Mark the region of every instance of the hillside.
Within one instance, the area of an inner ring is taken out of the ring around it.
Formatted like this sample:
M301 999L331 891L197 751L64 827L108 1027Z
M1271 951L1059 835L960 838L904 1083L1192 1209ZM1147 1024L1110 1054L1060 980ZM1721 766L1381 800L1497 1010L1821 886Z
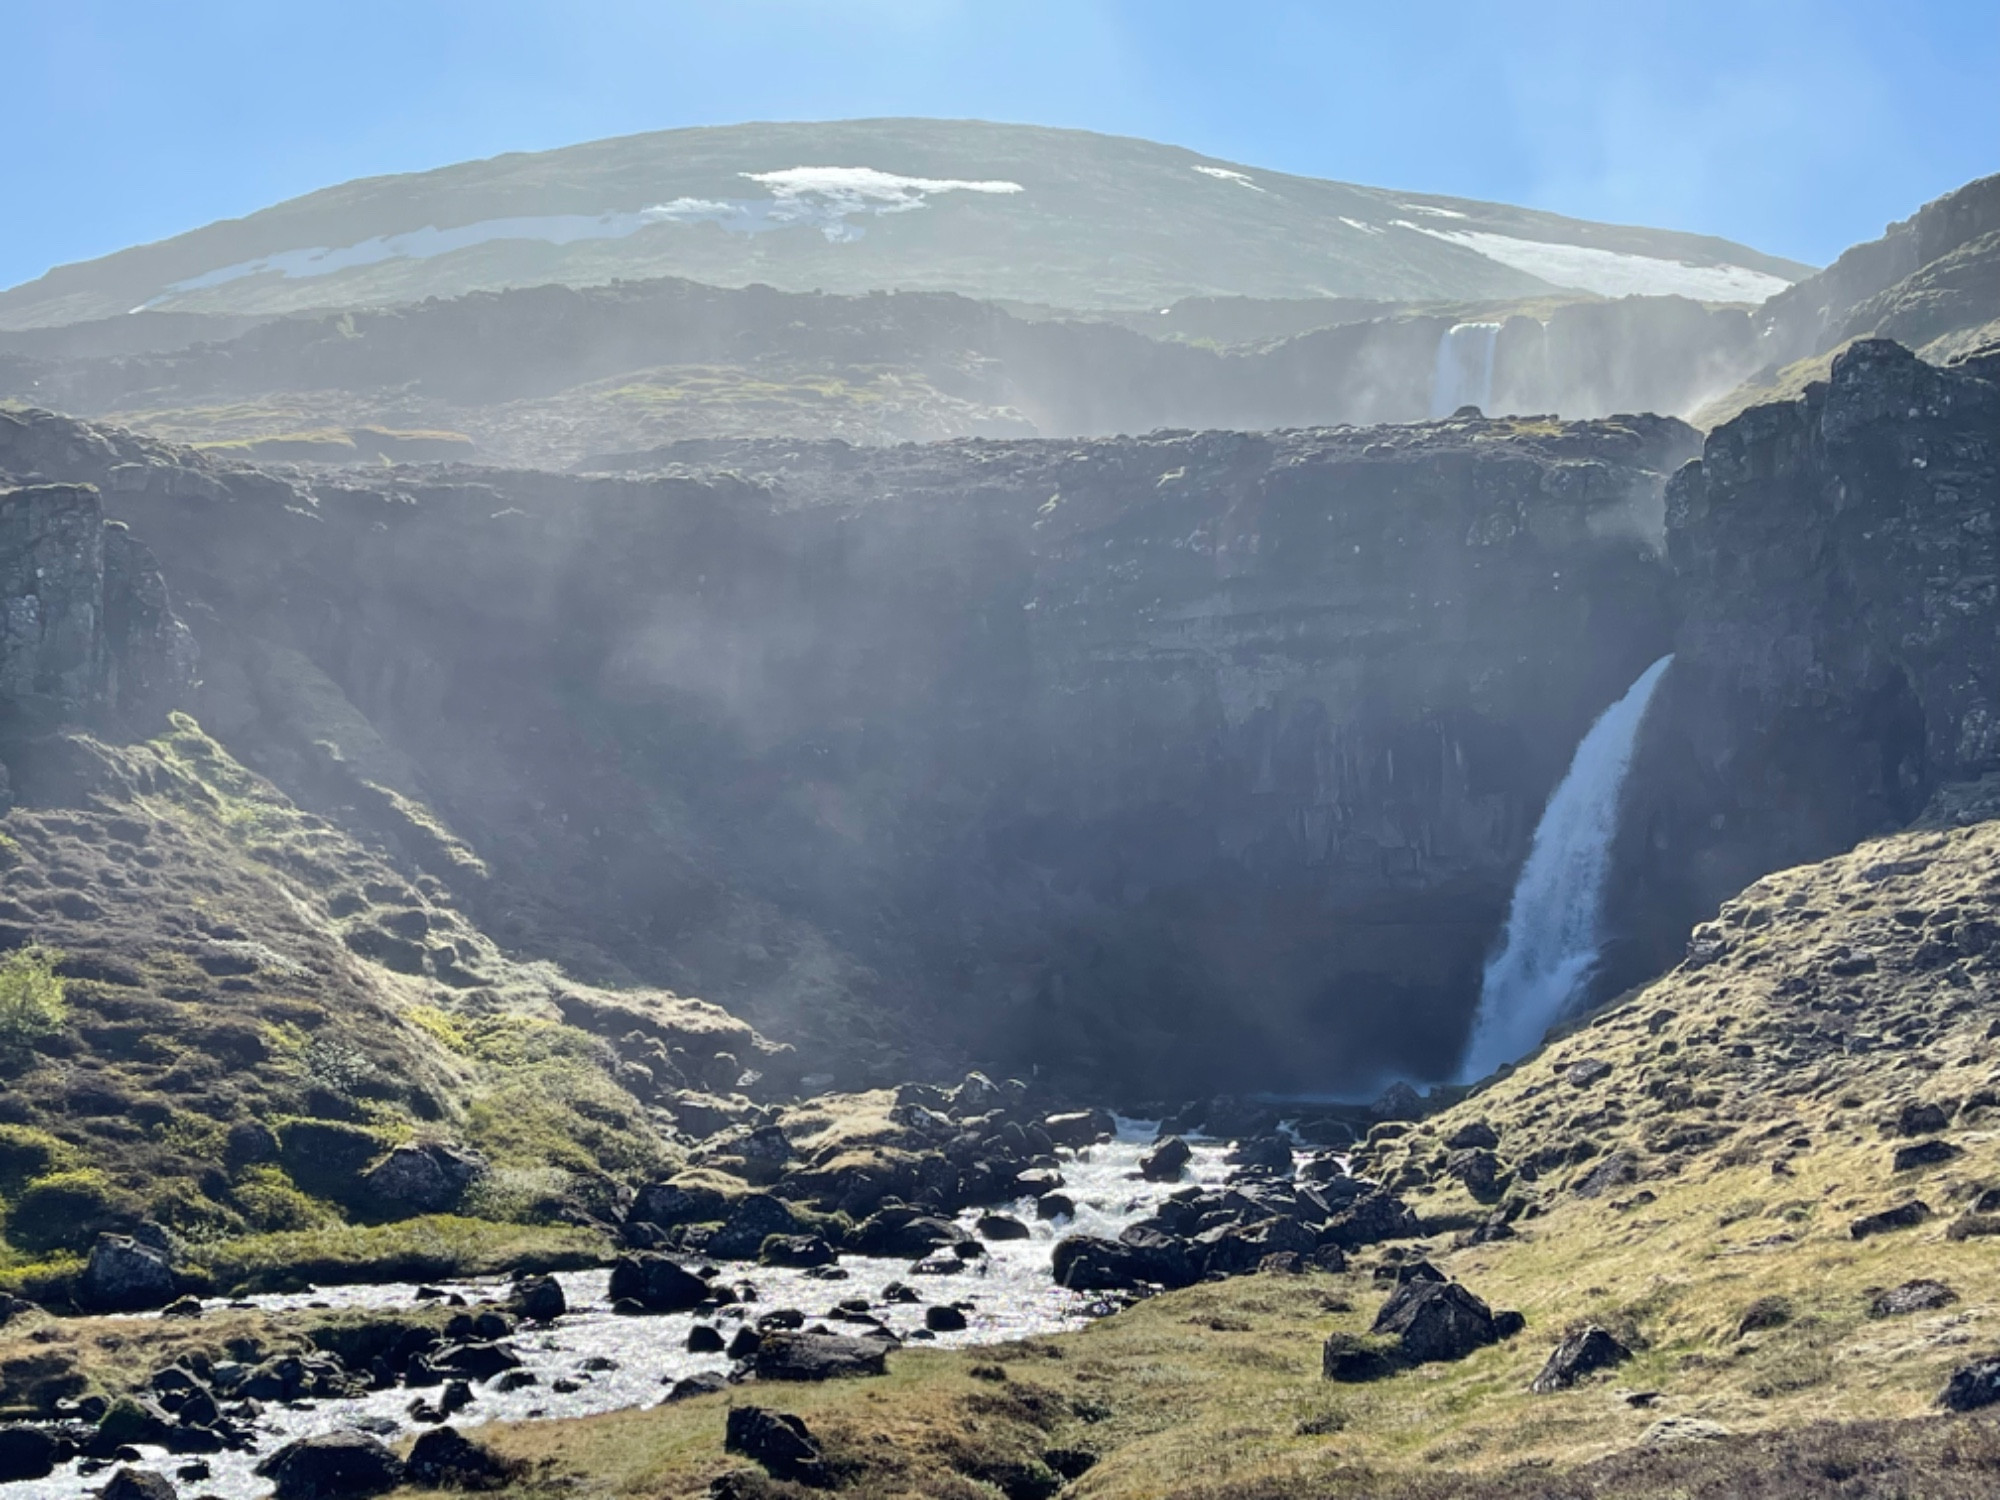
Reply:
M1569 294L1679 294L1709 301L1759 302L1810 270L1725 241L1669 231L1597 224L1509 206L1289 176L1140 140L976 121L876 120L675 130L344 184L164 241L55 271L0 295L0 327L25 328L113 317L140 308L235 314L402 303L485 288L677 275L724 287L763 282L788 291L937 290L1072 309L1161 307L1185 296L1457 301Z

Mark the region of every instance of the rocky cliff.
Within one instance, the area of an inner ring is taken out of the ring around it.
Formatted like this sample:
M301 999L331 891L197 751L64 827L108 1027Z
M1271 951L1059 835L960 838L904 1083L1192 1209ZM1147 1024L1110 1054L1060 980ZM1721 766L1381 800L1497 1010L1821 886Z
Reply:
M1670 484L1666 534L1683 601L1676 659L1641 741L1621 862L1627 889L1615 902L1634 944L1627 978L1658 972L1692 924L1762 873L1835 853L1911 820L1942 787L1975 782L2000 767L1994 684L2000 683L2000 557L1995 544L2000 488L2000 370L1989 359L1939 369L1891 342L1866 340L1849 347L1799 400L1756 407L1710 434L1701 457Z
M1325 1088L1447 1067L1536 814L1584 727L1669 642L1675 617L1652 537L1664 475L1693 449L1690 430L1659 418L1576 424L1457 421L1397 430L1181 435L1080 444L974 443L872 452L831 445L724 445L699 469L613 479L424 469L303 484L39 417L12 426L13 465L102 483L110 506L157 549L204 646L197 716L223 743L312 807L391 840L456 890L500 942L600 977L702 993L820 1051L858 1081L972 1055L1159 1094L1224 1085Z

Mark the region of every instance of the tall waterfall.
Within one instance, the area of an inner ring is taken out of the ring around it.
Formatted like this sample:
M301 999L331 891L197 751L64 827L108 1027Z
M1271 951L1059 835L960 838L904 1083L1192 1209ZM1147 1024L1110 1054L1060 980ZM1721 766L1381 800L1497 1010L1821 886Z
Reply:
M1654 663L1588 730L1543 814L1512 897L1503 946L1485 970L1480 1001L1460 1074L1461 1081L1472 1082L1534 1050L1546 1032L1580 997L1597 964L1605 880L1622 791L1636 739L1652 695L1673 658L1669 655Z
M1464 405L1474 405L1485 411L1492 401L1497 341L1502 325L1494 322L1468 322L1453 325L1441 336L1435 360L1430 413L1433 418L1448 417Z

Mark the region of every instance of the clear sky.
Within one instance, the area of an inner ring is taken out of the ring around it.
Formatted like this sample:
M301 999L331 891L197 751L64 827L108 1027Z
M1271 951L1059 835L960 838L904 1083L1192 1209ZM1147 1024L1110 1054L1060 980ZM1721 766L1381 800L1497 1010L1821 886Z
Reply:
M1148 137L1258 166L1375 185L1508 201L1585 217L1711 232L1817 264L1961 182L2000 170L2000 0L1229 0L262 0L0 0L0 285L349 179L677 125L898 115L970 117L1078 127Z

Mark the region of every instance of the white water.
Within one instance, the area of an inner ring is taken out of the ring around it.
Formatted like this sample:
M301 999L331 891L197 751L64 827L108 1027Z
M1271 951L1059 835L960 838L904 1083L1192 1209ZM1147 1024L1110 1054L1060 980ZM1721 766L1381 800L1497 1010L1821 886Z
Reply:
M842 1256L843 1280L819 1280L799 1271L722 1261L724 1283L754 1283L758 1300L705 1319L691 1313L638 1317L616 1316L608 1306L609 1272L603 1269L559 1274L571 1312L546 1330L524 1328L508 1342L540 1383L510 1392L475 1383L475 1402L451 1420L466 1431L490 1421L579 1417L660 1403L673 1379L731 1367L725 1355L686 1352L687 1331L698 1321L715 1323L728 1338L739 1322L782 1307L797 1308L838 1333L861 1330L828 1317L840 1299L864 1297L880 1319L917 1348L979 1345L1074 1329L1101 1310L1101 1296L1064 1290L1051 1280L1050 1259L1055 1240L1073 1232L1113 1237L1188 1183L1219 1186L1228 1174L1225 1144L1193 1139L1194 1156L1180 1183L1141 1180L1136 1167L1155 1139L1152 1122L1121 1120L1119 1138L1078 1153L1062 1152L1063 1191L1078 1205L1074 1218L1037 1222L1033 1198L1002 1207L1031 1226L1028 1239L987 1243L987 1255L951 1277L914 1276L906 1260ZM291 1406L271 1402L255 1425L258 1452L208 1455L211 1478L182 1484L182 1493L243 1500L270 1495L271 1485L251 1472L258 1459L289 1439L361 1424L393 1443L421 1430L407 1414L411 1398L439 1394L398 1387L351 1399L331 1399ZM400 1310L412 1307L415 1288L408 1284L335 1286L304 1294L273 1294L246 1299L258 1307L275 1310L313 1305ZM0 1500L89 1500L112 1470L86 1477L73 1460L46 1479L0 1484ZM915 1286L927 1303L967 1303L968 1329L922 1342L924 1306L882 1303L882 1289L896 1279ZM438 1282L475 1305L505 1296L506 1286L497 1282ZM170 1474L186 1460L148 1447L139 1466ZM591 1359L614 1361L611 1369L585 1369ZM568 1392L553 1389L558 1378L577 1386ZM980 1210L959 1216L969 1229Z
M1431 409L1432 418L1448 417L1464 405L1478 406L1483 413L1492 401L1497 340L1501 325L1493 322L1469 322L1453 325L1440 338L1435 362Z
M1637 735L1651 698L1672 659L1671 654L1654 663L1589 729L1544 811L1512 897L1502 949L1485 970L1479 1005L1459 1078L1471 1083L1532 1051L1581 994L1598 963L1604 887L1622 792Z

